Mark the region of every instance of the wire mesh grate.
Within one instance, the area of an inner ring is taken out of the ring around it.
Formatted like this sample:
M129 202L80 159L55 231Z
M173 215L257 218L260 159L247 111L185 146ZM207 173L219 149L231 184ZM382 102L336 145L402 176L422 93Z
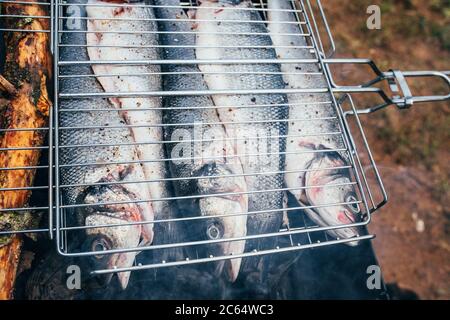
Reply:
M213 19L198 14L194 23L191 16L192 10L205 10L193 2L183 2L179 5L169 6L148 2L99 4L94 1L59 1L56 6L57 36L55 72L58 84L55 105L56 210L57 214L56 233L59 252L64 255L110 261L105 264L95 264L91 271L97 274L212 262L229 261L342 243L350 243L373 238L363 230L369 222L372 208L366 197L369 186L361 174L358 155L350 138L343 110L335 99L329 82L323 80L320 87L276 87L270 83L255 87L240 86L240 80L253 77L274 78L286 76L325 79L323 55L316 41L304 1L292 2L289 10L269 9L265 1L254 1L253 8L213 8L214 10L247 11L252 12L239 20L234 13L223 18ZM269 145L284 139L308 139L337 141L333 147L323 145L313 148L259 150L255 152L240 148L224 153L178 155L166 154L177 145L200 143L200 150L216 143L240 145L261 139L261 134L257 132L242 136L229 134L234 130L269 125L275 127L314 122L318 124L313 132L297 133L278 131L266 136ZM225 119L217 115L231 106L218 97L238 96L250 98L250 102L237 105L239 110L297 108L302 102L261 103L259 97L274 95L308 95L313 93L325 95L325 100L307 103L311 108L333 110L326 115L307 115L300 117L277 117L276 112L261 119ZM257 27L253 30L233 30L233 25L242 24L267 26L268 13L287 12L295 18L278 23L298 28L298 32L281 31L280 37L297 37L303 43L283 45L249 42L245 44L189 42L190 37L215 36L248 38L268 36ZM232 159L271 156L279 160L331 155L346 160L315 168L302 166L292 169L267 165L260 170L218 170L224 163L231 166ZM253 210L235 204L240 200L269 198L273 195L297 194L317 190L342 190L351 190L352 198L305 204L289 196L282 205L253 206ZM236 187L239 183L289 174L301 176L326 173L347 173L347 180L339 179L333 183L318 182L305 185L269 185L262 187ZM232 51L238 48L254 52L287 49L303 50L303 57L294 59L234 57L211 56L206 59L190 54L199 49ZM357 210L359 219L332 226L316 224L306 213L342 207ZM278 221L278 227L261 230L232 230L261 217ZM194 86L193 81L210 76L236 80L228 87ZM172 121L170 115L187 108L192 114L199 113L210 117L200 123L194 116L181 122ZM182 140L175 133L185 129L202 131L206 127L216 133L211 137L191 136ZM200 163L196 171L183 175L173 164L185 161ZM141 190L159 185L166 185L169 191L156 197ZM155 208L156 214L148 219L135 216L133 212L142 212L149 204ZM215 202L223 206L210 215L201 212L200 206ZM162 77L165 86L136 86L136 81L151 82L154 77ZM179 101L185 97L193 97L203 103L183 106L166 101ZM146 7L163 14L179 11L173 18L146 15ZM197 25L213 23L232 27L227 29L203 30ZM147 165L163 169L165 173L148 176L145 171ZM134 242L120 242L120 233L134 236ZM337 230L360 230L350 239ZM295 65L294 71L290 72L272 65ZM153 157L144 157L145 148L157 149ZM170 89L166 83L174 79L180 83L179 87ZM123 257L132 256L132 262L127 264L113 257ZM139 132L164 139L137 138ZM149 35L156 35L160 41L151 42ZM154 118L146 121L149 112L153 112ZM146 260L136 253L147 252ZM165 23L172 23L172 28L164 29ZM127 9L134 14L121 16ZM145 241L152 232L153 242ZM176 56L177 49L187 54ZM118 241L104 240L105 235ZM187 86L182 81L192 81Z

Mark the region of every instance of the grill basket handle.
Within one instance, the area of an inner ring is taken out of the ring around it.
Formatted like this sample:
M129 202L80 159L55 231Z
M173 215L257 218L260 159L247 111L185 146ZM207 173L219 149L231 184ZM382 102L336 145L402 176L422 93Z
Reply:
M356 110L360 114L369 114L391 105L395 105L400 109L406 109L415 104L430 102L440 102L450 100L450 75L450 71L405 71L391 70L387 72L382 72L372 60L368 59L324 59L323 61L328 75L333 93L372 93L377 94L385 101L381 104L364 109ZM329 66L333 64L344 64L369 65L377 77L365 84L354 86L339 86L334 80ZM411 91L406 78L437 78L445 81L449 89L449 93L445 95L415 96ZM392 94L388 94L382 89L374 85L386 81L389 85Z

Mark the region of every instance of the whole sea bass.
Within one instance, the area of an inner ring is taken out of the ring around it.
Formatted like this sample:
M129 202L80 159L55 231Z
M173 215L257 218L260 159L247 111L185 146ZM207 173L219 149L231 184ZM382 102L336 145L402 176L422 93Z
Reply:
M132 93L137 92L137 97L120 97L111 99L112 103L119 109L127 124L131 126L132 135L134 140L138 145L137 149L141 160L146 179L151 181L148 185L152 200L168 198L168 188L163 179L167 176L165 162L161 161L164 157L162 142L162 122L161 97L139 96L139 93L160 91L162 87L160 71L160 65L146 63L137 65L117 64L93 64L93 70L98 80L106 92ZM86 11L89 19L87 25L88 31L87 35L88 53L91 60L111 60L123 62L140 60L148 61L160 59L158 44L157 26L155 20L153 9L148 5L149 1L139 0L89 0ZM152 202L156 218L161 219L169 216L170 210L168 202L156 200Z
M235 157L233 148L219 119L210 96L191 95L187 96L169 96L164 99L164 107L165 139L167 143L167 156L171 158L170 165L177 197L194 197L193 199L179 200L180 216L207 216L212 218L186 222L184 231L188 240L216 240L246 236L247 231L246 227L248 206L247 188L239 158ZM194 43L196 38L192 33L192 23L181 8L154 8L159 22L161 45L165 46L164 55L165 60L184 60L195 59ZM169 91L192 90L198 91L207 89L197 65L186 65L168 64L163 67L164 90ZM215 256L228 256L232 254L241 254L245 247L245 240L220 242L207 251ZM241 258L218 262L215 274L225 274L229 281L233 281L237 278L241 263ZM179 0L156 0L155 5L181 6Z
M283 193L283 175L279 172L284 170L284 161L286 126L286 120L288 115L286 94L213 94L213 100L218 109L220 120L224 122L229 136L237 137L233 147L241 158L249 192L249 212L259 212L248 216L248 234L260 234L278 232L282 223ZM276 59L276 52L271 48L272 42L257 10L253 8L251 1L202 0L196 14L197 49L195 54L199 60L217 59L252 60ZM204 78L210 90L263 90L284 89L284 84L278 64L262 63L232 64L199 64L200 69L204 74ZM248 250L273 248L273 237L257 241L248 241ZM244 268L257 268L255 259L246 259Z
M142 168L138 163L138 154L135 147L129 145L132 141L132 135L114 106L104 99L90 98L86 99L62 99L60 103L59 125L60 129L59 143L61 147L59 157L60 163L66 165L60 169L60 181L65 205L92 205L71 208L68 217L76 221L78 225L94 226L153 220L153 209L149 203L135 201L149 199L149 191L144 184L128 183L132 181L141 181L145 179ZM151 243L153 238L152 224L87 229L81 233L81 237L74 241L82 244L77 248L83 251L102 251L111 249L130 248L136 247L141 243ZM60 52L60 61L87 61L89 58L85 47L86 37L83 32L64 32L62 39L62 45ZM97 255L86 258L90 269L110 269L114 267L130 267L134 263L136 252ZM61 93L81 93L88 92L99 93L104 91L94 77L69 77L60 79L60 89ZM87 65L72 65L62 68L61 73L67 75L92 75L91 67ZM130 272L122 272L117 275L123 289L127 286ZM86 17L83 0L70 0L69 4L78 6L82 17ZM86 31L86 19L78 19L80 30ZM97 127L92 129L64 129L68 127L85 127L87 126ZM94 163L99 165L78 166L78 164ZM87 144L93 147L78 146ZM125 128L114 129L112 126ZM123 164L115 164L111 162L120 162Z
M348 156L340 152L330 152L326 150L344 148L342 134L324 134L322 133L340 133L337 112L331 103L332 99L330 93L317 93L313 94L292 94L288 96L290 108L289 113L291 119L311 119L306 121L289 121L289 136L287 144L286 173L285 177L287 186L302 205L319 206L318 208L305 210L309 217L320 226L333 226L353 223L359 219L360 209L357 202L357 197L351 182L351 177L349 169L331 169L348 166ZM291 2L287 0L268 0L268 27L279 58L284 59L314 59L308 48L300 48L308 45L298 25L291 23L296 21ZM316 64L297 64L287 63L280 65L287 87L291 89L326 88L327 84L324 75L306 75L300 73L320 73ZM358 230L352 227L340 229L328 230L329 235L340 238L351 238L358 235ZM347 203L342 205L322 206L321 205ZM324 152L310 152L314 150L324 150ZM357 245L356 241L347 244ZM310 186L319 186L321 187L307 188ZM293 34L288 37L284 34Z

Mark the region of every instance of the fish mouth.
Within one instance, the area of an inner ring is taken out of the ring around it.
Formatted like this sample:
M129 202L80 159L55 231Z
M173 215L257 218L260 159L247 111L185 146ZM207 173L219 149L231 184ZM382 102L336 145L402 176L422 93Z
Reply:
M106 269L111 270L116 267L121 268L128 268L132 267L135 259L136 253L130 252L132 253L116 254L104 259L108 259L109 263L101 267L97 261L92 261L96 258L91 258L90 266L89 267L91 271L96 270ZM94 276L96 281L100 286L105 287L110 285L113 280L115 273L112 272L104 274ZM126 289L128 285L131 273L131 271L123 271L121 272L117 272L117 278L119 285L122 290Z
M241 257L234 259L230 259L221 261L217 263L214 272L215 275L220 277L221 276L225 277L225 279L229 282L234 283L238 277L242 261Z
M238 258L234 259L230 259L225 261L225 270L227 278L228 281L232 283L235 282L239 274L240 269L242 262L242 258ZM244 245L240 251L239 249L240 253L244 251Z
M337 239L348 239L355 238L359 237L358 227L352 225L359 222L358 217L352 214L344 208L343 208L337 212L328 210L327 208L311 208L305 210L311 220L312 220L316 223L321 227L337 226L344 225L349 225L348 227L344 227L335 229L326 230L327 233ZM358 245L358 240L353 242L346 242L347 245L354 246ZM310 202L306 202L298 201L302 206L306 206Z
M344 224L353 224L357 222L357 218L346 210L345 209L338 213L338 220Z
M137 252L129 252L120 254L119 255L117 259L117 263L116 263L119 268L130 268L133 266ZM131 271L125 271L121 272L117 272L117 278L121 287L123 291L127 288L131 274Z
M238 277L240 269L242 262L242 258L236 258L232 259L228 259L217 262L214 271L215 276L223 277L229 282L234 283ZM213 252L218 256L229 257L234 255L243 253L245 248L245 241L236 241L220 245L219 244Z
M356 223L355 218L351 216L349 217L343 214L344 215L345 223L339 219L333 222L327 221L323 218L328 213L324 209L325 213L320 210L312 209L305 209L305 212L308 214L309 218L319 225L321 227L336 226ZM326 230L327 233L337 239L350 239L359 237L359 234L357 228L352 226ZM345 243L351 246L355 246L358 244L358 240L353 242L347 242ZM299 201L300 205L306 206L304 203Z
M108 258L106 258L108 262L105 267L105 269L110 270L117 268L130 268L133 266L137 252L126 252L128 253L115 254ZM127 288L131 274L131 271L116 272L118 282L121 289L124 290ZM113 272L105 274L96 276L98 282L104 286L109 285L112 281L114 276ZM102 266L97 265L93 267L102 268Z

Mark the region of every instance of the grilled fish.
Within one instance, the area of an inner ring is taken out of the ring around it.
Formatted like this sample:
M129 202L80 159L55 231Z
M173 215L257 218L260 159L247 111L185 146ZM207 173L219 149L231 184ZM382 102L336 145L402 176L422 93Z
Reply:
M89 0L86 8L88 19L87 27L89 32L87 34L88 53L91 60L111 60L123 62L137 60L146 61L159 59L159 54L157 30L153 9L145 5L148 1ZM119 109L127 124L131 126L134 142L138 144L139 157L143 163L143 168L148 184L152 200L158 200L152 202L156 218L160 220L169 214L170 208L167 201L158 201L168 197L168 188L163 179L167 175L165 163L159 160L164 158L162 143L162 120L161 97L146 97L140 96L129 98L120 97L111 99L112 103ZM128 65L124 64L93 64L93 70L98 80L106 92L116 92L123 93L160 91L162 85L159 65L155 64ZM119 3L120 6L107 6L112 3ZM123 6L130 2L131 6Z
M180 206L183 216L193 216L198 215L210 217L212 219L202 219L200 224L189 220L186 228L192 240L216 240L241 237L245 237L248 206L247 187L243 174L241 161L234 154L233 148L219 119L210 96L189 95L191 96L169 96L164 99L164 107L165 139L167 143L167 155L171 158L170 165L173 178L185 178L173 181L177 196L194 196L194 199L181 201ZM195 59L195 53L192 47L195 43L195 38L191 32L192 24L181 9L169 8L155 8L160 30L164 32L160 37L161 44L166 47L164 51L164 59L171 60ZM165 91L190 90L198 91L207 89L197 65L184 65L170 64L163 66ZM232 254L241 254L245 247L245 241L226 241L214 245L213 252L215 256L228 256ZM233 281L237 278L241 263L241 258L217 263L216 273L221 274L224 268L229 281ZM156 5L180 6L179 0L154 1ZM181 21L174 22L174 18Z
M6 31L1 34L0 59L4 58L3 74L0 78L0 174L0 231L14 231L32 229L39 223L39 214L21 210L11 211L11 209L27 207L31 194L29 187L33 186L36 170L32 168L38 165L46 135L51 105L47 89L48 83L51 79L52 60L49 33L34 31L50 29L49 19L38 18L48 15L47 6L29 0L21 3L10 2L1 4L0 12L2 16L2 28L10 29L18 31ZM22 235L0 236L0 300L11 298L22 246ZM30 18L17 18L14 16L25 17L30 16Z
M348 167L348 156L343 152L332 151L344 148L343 137L340 133L337 112L331 102L333 97L328 93L317 93L313 94L292 94L288 96L290 108L289 113L291 121L289 123L289 135L287 143L286 172L285 178L287 187L301 204L317 207L305 210L309 217L320 226L334 226L355 223L359 218L360 210ZM313 55L307 47L307 43L298 24L290 23L296 21L290 1L284 0L268 0L268 27L279 59L314 59ZM281 67L287 88L294 89L317 88L326 88L327 84L324 75L320 73L316 64L302 64L284 63ZM358 235L358 230L353 227L338 229L326 231L331 235L338 238L351 238ZM349 245L356 245L357 241L352 241ZM294 121L297 119L305 119L308 121ZM317 73L312 75L303 73ZM294 34L289 37L285 34Z
M69 217L73 217L78 224L93 227L97 225L107 225L131 222L152 221L154 214L151 204L143 201L150 199L149 191L145 184L129 183L135 181L145 181L144 172L138 162L138 152L132 144L132 136L115 107L106 100L97 98L79 99L61 99L59 119L60 133L59 140L60 148L59 159L64 166L60 168L60 177L65 205L82 205L69 209ZM151 224L129 226L89 228L82 234L84 242L79 246L84 251L99 251L124 248L133 248L141 244L148 244L152 242L153 232ZM71 76L61 78L60 89L62 93L103 92L102 88L93 75L89 65L70 65L61 69L62 75ZM62 39L62 46L60 52L60 61L87 61L86 38L84 32L64 32ZM88 264L90 268L103 269L116 267L131 267L137 252L90 256ZM117 273L122 289L127 286L130 272ZM70 5L78 5L82 17L86 17L84 6L86 0L71 0ZM78 23L81 31L86 31L86 19L79 19ZM73 77L73 75L91 75L91 77ZM83 127L94 127L89 130Z
M248 217L248 234L261 234L278 232L282 222L283 194L283 176L280 172L284 167L285 140L281 137L286 134L287 98L284 94L263 93L265 94L214 94L213 100L218 109L220 120L225 123L228 136L237 137L233 145L237 153L241 158L249 192L249 212L256 212ZM215 59L250 60L276 59L275 51L271 48L272 42L258 12L252 9L251 1L224 1L203 0L196 14L196 22L197 42L196 57L201 60ZM284 84L278 65L274 64L239 63L241 64L199 64L200 69L204 74L204 78L210 90L263 90L284 89ZM258 241L247 241L248 250L261 250L273 247L273 237ZM244 264L255 268L257 262L247 258Z

